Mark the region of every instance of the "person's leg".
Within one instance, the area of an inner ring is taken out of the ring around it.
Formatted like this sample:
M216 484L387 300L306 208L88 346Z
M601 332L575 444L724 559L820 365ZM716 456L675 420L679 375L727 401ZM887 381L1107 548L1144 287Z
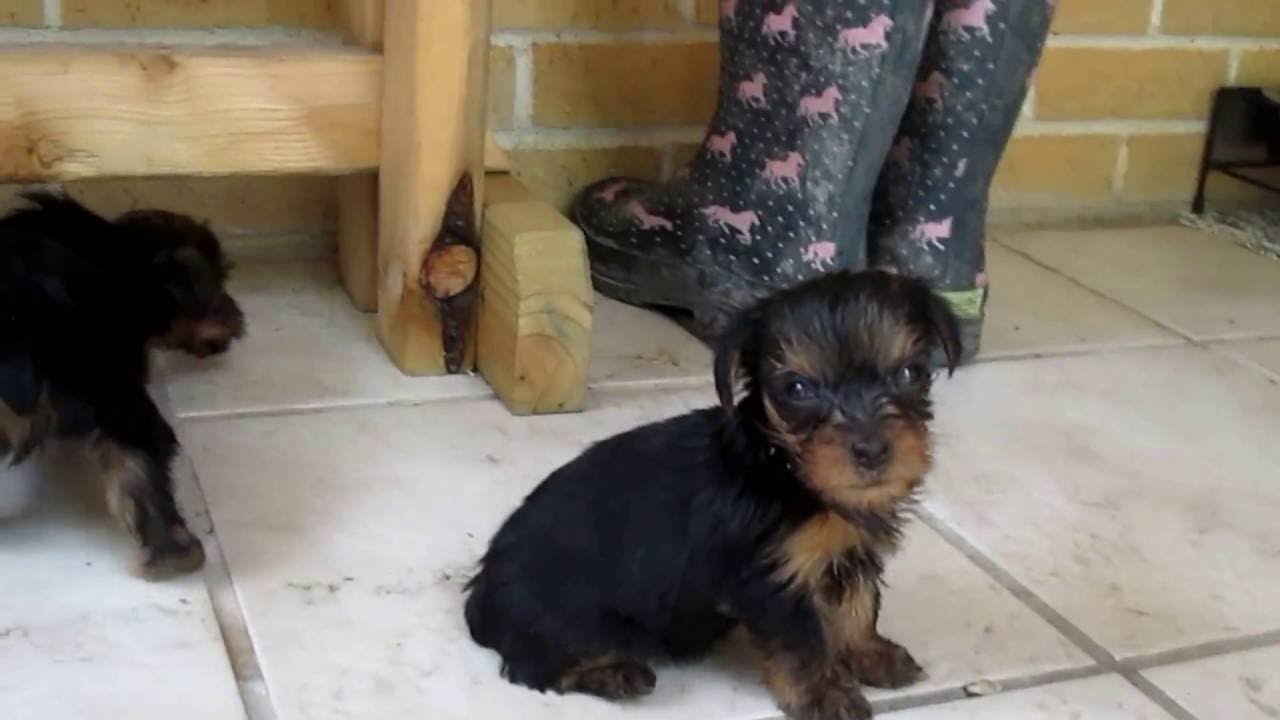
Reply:
M870 265L923 277L950 298L963 324L965 358L971 358L978 350L987 285L983 244L990 183L1018 116L1049 29L1053 0L939 0L915 83L913 97L880 178L873 201L869 239Z
M665 185L612 177L587 188L575 202L574 215L587 237L595 286L602 293L634 304L664 306L693 312L696 329L708 336L718 333L732 312L768 292L834 269L865 267L865 233L871 193L908 99L933 0L721 0L721 75L718 108L701 150L682 177Z

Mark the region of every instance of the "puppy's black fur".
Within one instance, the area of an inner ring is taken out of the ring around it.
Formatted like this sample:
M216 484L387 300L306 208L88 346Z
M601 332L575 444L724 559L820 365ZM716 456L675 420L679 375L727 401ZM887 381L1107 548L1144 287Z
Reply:
M173 501L169 466L177 448L176 436L146 393L149 345L181 350L201 357L222 352L244 332L243 314L224 288L228 267L217 239L206 227L180 215L154 210L129 212L112 223L65 197L42 193L26 196L31 204L0 219L0 461L20 462L53 435L88 440L105 476L109 505L141 544L143 572L150 576L195 570L205 559L200 542L189 532Z
M745 626L759 652L766 681L788 716L829 720L870 716L859 684L895 687L915 681L922 672L908 652L876 632L882 555L896 544L902 522L900 512L929 468L930 352L941 346L952 368L960 353L956 321L948 305L917 281L885 273L833 274L776 295L742 314L722 340L716 358L716 382L723 404L633 430L602 441L548 477L500 528L469 587L465 616L475 642L498 651L506 678L535 689L628 698L649 693L656 683L649 659L698 657L737 625Z

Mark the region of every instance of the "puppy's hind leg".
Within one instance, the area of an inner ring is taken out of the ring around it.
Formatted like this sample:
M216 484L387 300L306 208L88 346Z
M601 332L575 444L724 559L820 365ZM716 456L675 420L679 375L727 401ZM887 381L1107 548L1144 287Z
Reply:
M140 571L143 576L153 580L195 571L203 565L206 556L201 543L188 528L178 510L173 496L170 466L178 447L174 433L145 392L140 389L122 400L118 398L102 413L100 433L92 448L105 478L108 506L141 545Z
M656 676L653 670L644 663L614 655L605 655L589 660L583 660L540 639L524 636L507 636L500 652L503 659L503 674L510 682L541 691L552 690L561 693L580 693L593 695L612 700L632 699L651 693L656 685Z
M656 686L656 676L652 668L640 661L612 656L606 656L579 663L564 673L560 679L559 688L561 692L574 692L594 695L612 700L627 700L650 694Z

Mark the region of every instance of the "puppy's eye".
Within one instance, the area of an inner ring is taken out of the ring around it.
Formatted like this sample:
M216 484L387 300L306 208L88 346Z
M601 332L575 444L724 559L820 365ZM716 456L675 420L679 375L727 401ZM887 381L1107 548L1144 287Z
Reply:
M898 370L897 379L901 385L915 385L928 377L928 373L927 369L919 365L909 365L903 367Z
M812 399L815 395L815 388L812 382L805 378L799 377L794 377L788 380L784 388L785 393L788 399L794 402L802 402Z

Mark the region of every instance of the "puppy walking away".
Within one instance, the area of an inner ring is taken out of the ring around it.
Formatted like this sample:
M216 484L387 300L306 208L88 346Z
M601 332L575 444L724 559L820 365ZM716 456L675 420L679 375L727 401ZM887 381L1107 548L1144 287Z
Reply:
M469 587L465 616L475 642L499 652L507 679L541 691L582 692L618 700L648 694L657 682L649 661L698 657L736 626L744 626L759 653L764 680L789 718L841 720L871 717L861 686L894 688L915 682L923 672L906 649L877 633L883 556L898 542L904 511L930 467L930 357L940 346L952 368L960 354L957 324L948 304L916 280L879 272L831 274L775 295L739 316L718 347L715 378L722 405L650 425L601 441L545 480L500 528Z
M109 222L67 198L46 194L28 195L32 205L0 219L0 463L18 464L52 435L87 440L106 480L108 505L142 546L142 572L150 578L195 570L204 562L204 551L178 512L172 493L170 465L178 447L175 435L147 394L148 346L170 347L202 357L222 352L245 330L242 312L224 288L228 270L216 237L205 227L186 217L161 211L133 211Z

